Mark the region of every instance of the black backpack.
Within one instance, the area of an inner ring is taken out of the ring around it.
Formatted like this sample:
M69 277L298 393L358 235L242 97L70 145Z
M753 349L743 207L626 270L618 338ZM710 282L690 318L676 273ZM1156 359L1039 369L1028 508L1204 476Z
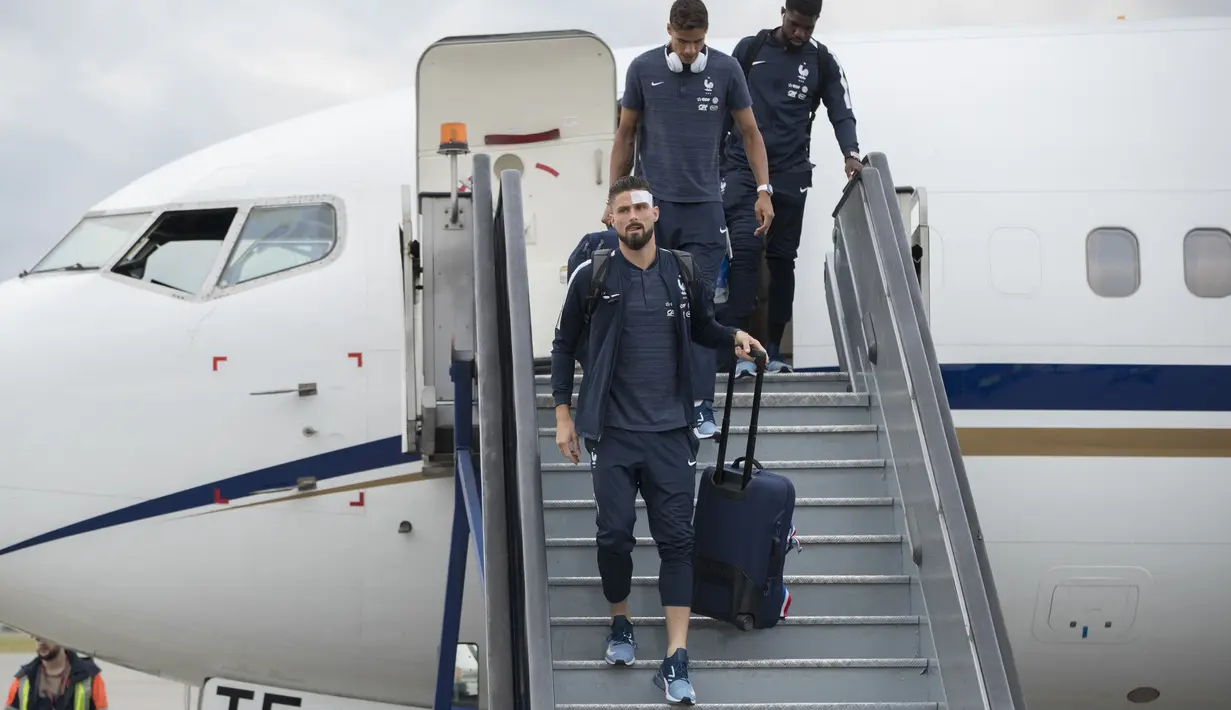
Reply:
M596 249L591 256L592 272L584 312L584 331L578 347L578 353L582 351L588 342L590 320L600 299L610 264L610 257L614 249ZM695 262L692 254L686 251L671 249L664 249L674 256L686 286L690 302L699 302L698 283Z

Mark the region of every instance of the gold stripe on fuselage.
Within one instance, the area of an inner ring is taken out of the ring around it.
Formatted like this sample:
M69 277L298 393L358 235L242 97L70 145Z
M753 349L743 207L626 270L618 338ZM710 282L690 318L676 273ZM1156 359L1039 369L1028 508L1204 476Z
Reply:
M959 427L956 431L963 456L1011 457L1016 456L1087 457L1231 458L1231 429L1219 428L1200 429L1187 428L1001 428Z

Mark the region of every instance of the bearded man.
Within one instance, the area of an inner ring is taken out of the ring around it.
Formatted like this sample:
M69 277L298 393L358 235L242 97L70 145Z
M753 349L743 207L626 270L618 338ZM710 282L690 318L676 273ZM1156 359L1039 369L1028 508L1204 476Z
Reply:
M632 665L636 646L627 606L632 580L636 494L640 488L660 557L659 590L667 624L667 653L653 680L672 703L696 701L689 678L686 642L692 595L692 524L698 442L691 425L695 416L690 361L694 344L709 348L733 348L736 356L747 361L763 347L746 332L720 325L714 318L711 286L697 275L690 253L659 248L654 238L658 213L647 180L625 175L612 182L608 201L620 248L598 250L572 274L555 332L552 354L552 377L559 451L576 464L580 458L579 439L586 441L597 507L597 563L605 597L611 606L612 626L606 641L605 660L612 665ZM584 375L579 392L576 425L570 413L576 357L584 341Z

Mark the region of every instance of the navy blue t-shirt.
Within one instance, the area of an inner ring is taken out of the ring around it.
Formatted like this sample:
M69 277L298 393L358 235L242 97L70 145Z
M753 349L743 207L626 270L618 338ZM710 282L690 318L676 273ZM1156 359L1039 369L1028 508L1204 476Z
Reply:
M719 170L720 150L726 119L732 111L748 108L753 104L739 63L729 55L709 47L705 72L695 73L687 65L679 75L668 68L666 47L658 47L636 57L629 65L621 106L641 113L638 129L638 156L635 174L647 180L656 199L673 202L721 202Z
M673 303L659 267L663 253L644 271L629 263L621 287L622 328L609 391L605 424L609 426L635 431L665 431L686 427L685 404L681 399L678 331Z
M765 144L771 174L811 170L809 119L815 96L819 95L843 154L858 150L854 116L848 84L842 67L828 48L814 40L797 49L780 43L775 32L769 36L750 66L747 82L752 96L754 115ZM726 169L748 169L742 134L733 124L726 145ZM756 40L755 35L741 39L732 52L735 62L741 62Z

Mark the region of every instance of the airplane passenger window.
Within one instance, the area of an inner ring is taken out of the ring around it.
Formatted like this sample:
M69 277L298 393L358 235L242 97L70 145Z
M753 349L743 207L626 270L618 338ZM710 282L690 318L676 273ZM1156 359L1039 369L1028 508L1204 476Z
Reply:
M291 269L321 260L331 253L337 241L336 211L330 204L303 204L252 208L220 279L220 286L230 286Z
M1116 226L1094 229L1088 236L1086 246L1087 276L1090 287L1098 295L1110 298L1130 297L1139 288L1141 279L1140 258L1138 240L1131 231Z
M234 208L167 211L161 215L150 229L111 270L116 273L188 293L199 293L212 269L238 209Z
M109 260L117 250L133 239L138 229L148 221L150 212L142 213L87 217L81 220L49 253L32 268L29 273L45 272L59 270L77 270L96 269Z
M1203 298L1223 298L1231 295L1231 233L1222 229L1203 228L1191 230L1185 237L1183 243L1185 283L1192 294Z

